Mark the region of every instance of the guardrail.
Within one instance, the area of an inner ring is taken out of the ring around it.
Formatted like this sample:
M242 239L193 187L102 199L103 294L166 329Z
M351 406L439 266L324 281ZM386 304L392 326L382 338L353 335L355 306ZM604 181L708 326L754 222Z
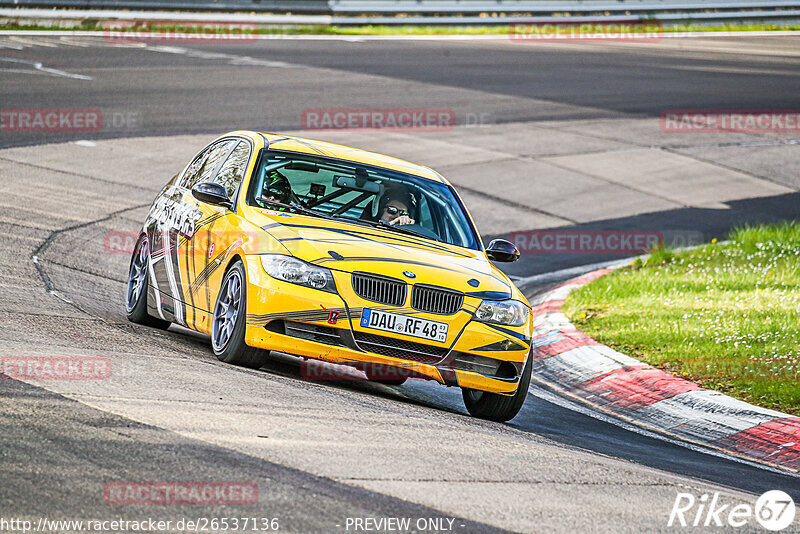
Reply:
M255 12L271 12L284 13L289 12L331 14L330 0L211 0L52 0L48 2L39 0L4 0L0 2L0 7L47 8L53 7L79 9L107 9L178 10L250 11Z
M254 0L59 0L48 2L33 0L0 0L0 9L0 13L2 17L50 19L103 18L135 20L152 20L151 10L162 10L156 18L165 20L164 10L172 13L165 18L177 17L185 21L188 15L180 10L226 12L226 18L237 17L252 23L326 24L343 25L376 24L449 24L490 25L507 24L525 19L540 21L582 22L608 16L617 21L654 20L664 23L690 23L708 24L737 21L779 23L800 22L800 0L713 0L709 1L663 0L621 0L614 2L603 0L566 1L530 0ZM48 6L71 9L32 9Z
M480 0L329 0L332 13L352 14L361 13L445 14L514 13L584 13L678 11L763 9L785 8L800 8L800 3L796 0L701 0L695 1L677 0L620 0L616 1L598 0L562 1L540 0L498 0L494 1Z

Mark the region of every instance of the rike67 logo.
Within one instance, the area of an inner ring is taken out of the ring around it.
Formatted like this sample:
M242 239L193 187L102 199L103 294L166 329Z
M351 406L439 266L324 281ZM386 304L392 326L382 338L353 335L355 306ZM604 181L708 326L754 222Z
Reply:
M695 527L731 527L738 528L751 525L753 520L766 530L776 532L786 529L793 523L796 511L793 499L785 492L778 490L772 490L766 492L757 499L754 506L749 503L736 503L724 502L716 491L712 496L704 494L698 498L689 493L678 493L668 520L668 526Z

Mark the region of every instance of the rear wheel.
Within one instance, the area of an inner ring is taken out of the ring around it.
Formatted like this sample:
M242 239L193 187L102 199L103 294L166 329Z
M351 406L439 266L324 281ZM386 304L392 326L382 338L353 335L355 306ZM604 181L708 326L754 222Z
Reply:
M146 235L142 235L138 240L131 259L126 295L126 315L129 321L161 329L167 329L171 323L165 320L151 316L147 312L147 298L149 286L149 244Z
M224 277L214 310L212 321L212 347L217 358L224 362L251 368L259 368L264 363L265 355L263 350L248 346L245 341L246 305L246 280L244 266L238 259L230 268Z
M521 376L518 388L515 394L511 396L462 388L462 395L466 408L472 416L499 422L504 422L513 419L519 412L527 396L531 377L533 353L529 354Z

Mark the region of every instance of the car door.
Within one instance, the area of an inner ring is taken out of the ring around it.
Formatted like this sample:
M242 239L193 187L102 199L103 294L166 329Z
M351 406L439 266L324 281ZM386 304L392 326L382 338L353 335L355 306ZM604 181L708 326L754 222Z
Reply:
M191 274L182 268L180 248L184 248L194 235L197 224L201 222L203 214L191 195L191 187L206 176L212 176L221 163L236 144L236 141L224 140L212 144L200 152L186 168L180 178L171 182L162 191L151 208L146 229L151 246L151 280L154 292L156 312L162 317L178 324L186 325L185 295L183 289L186 279Z
M186 203L194 206L201 215L195 227L192 237L179 245L179 255L187 275L182 277L183 285L182 289L187 308L187 326L207 334L210 330L210 315L213 309L222 279L229 254L243 238L239 216L233 211L224 207L202 202L193 197L190 188L187 193ZM224 156L209 173L204 173L193 183L212 182L222 184L235 206L237 196L252 154L252 148L249 141L236 139L226 149Z

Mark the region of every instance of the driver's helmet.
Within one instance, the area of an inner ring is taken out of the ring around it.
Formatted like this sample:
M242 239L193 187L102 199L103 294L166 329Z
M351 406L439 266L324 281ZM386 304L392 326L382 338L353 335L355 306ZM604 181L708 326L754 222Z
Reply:
M291 199L291 187L287 178L283 175L277 172L272 172L269 177L267 184L264 186L262 196L265 198L271 198L282 203L289 203Z

